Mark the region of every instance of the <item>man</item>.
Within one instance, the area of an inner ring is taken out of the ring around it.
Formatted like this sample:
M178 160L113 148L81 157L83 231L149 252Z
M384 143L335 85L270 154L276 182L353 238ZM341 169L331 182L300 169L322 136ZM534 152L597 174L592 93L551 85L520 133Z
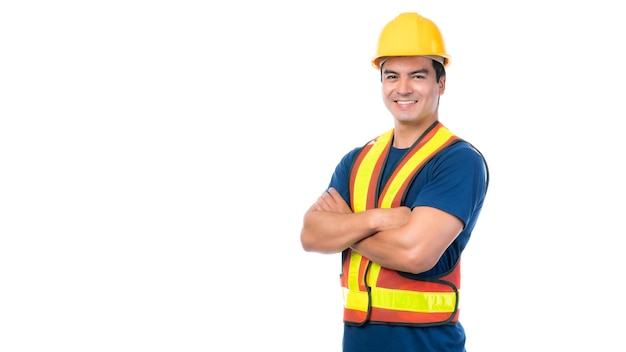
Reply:
M343 352L386 351L465 351L465 332L459 320L460 258L479 216L488 187L488 170L482 154L470 144L452 133L439 121L438 110L440 96L445 92L446 76L445 67L450 63L439 29L432 21L415 13L403 13L388 23L380 34L377 54L371 64L381 72L383 102L394 118L393 128L345 155L335 169L328 188L305 213L300 240L305 251L324 253L342 253L341 285L344 293L344 323Z

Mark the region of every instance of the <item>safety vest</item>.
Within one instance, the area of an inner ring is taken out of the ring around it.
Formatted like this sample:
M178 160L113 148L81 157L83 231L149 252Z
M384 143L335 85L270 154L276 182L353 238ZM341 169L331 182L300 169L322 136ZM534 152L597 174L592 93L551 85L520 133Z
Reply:
M404 273L382 267L352 249L346 249L340 277L344 301L344 322L353 325L361 325L370 322L406 325L428 326L445 324L458 321L458 306L460 283L460 266L459 262L448 272L440 276L416 279ZM395 168L388 181L383 186L380 182L385 161L392 144L393 129L377 137L364 146L353 166L350 179L350 190L352 210L358 212L375 208L389 208L401 206L410 184L426 162L441 150L460 140L439 122L435 122L411 148Z

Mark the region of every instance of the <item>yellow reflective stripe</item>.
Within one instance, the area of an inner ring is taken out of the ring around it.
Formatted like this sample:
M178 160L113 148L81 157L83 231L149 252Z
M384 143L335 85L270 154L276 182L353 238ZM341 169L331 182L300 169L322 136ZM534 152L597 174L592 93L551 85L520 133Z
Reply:
M399 310L412 312L435 313L441 313L454 312L456 305L456 294L453 292L421 292L391 289L376 287L372 287L372 307L394 310Z
M355 212L360 212L366 210L367 204L367 197L369 190L370 182L374 169L379 158L384 151L393 134L393 129L378 137L371 149L365 156L358 168L354 183L354 204L352 204L353 210Z
M358 291L360 289L359 284L359 271L362 255L359 253L352 250L351 253L352 253L349 259L350 261L348 271L348 276L347 285L349 289Z
M390 208L395 197L402 185L416 168L421 163L430 155L443 145L452 135L450 131L444 127L441 127L430 140L417 151L403 166L398 172L394 179L390 181L389 187L381 202L381 208Z
M343 288L343 294L344 304L345 308L367 312L368 308L368 302L369 298L368 296L368 292L364 291L360 291L352 290L345 288Z
M350 263L348 281L348 288L344 288L343 291L344 304L346 308L367 312L369 303L368 291L360 291L358 280L357 280L360 262L362 255L352 250L352 255L350 259ZM378 278L381 269L380 265L372 261L368 273L368 282L376 282Z
M371 262L371 264L368 273L367 283L371 285L370 283L373 283L374 285L378 282L378 278L381 270L381 266L375 262Z

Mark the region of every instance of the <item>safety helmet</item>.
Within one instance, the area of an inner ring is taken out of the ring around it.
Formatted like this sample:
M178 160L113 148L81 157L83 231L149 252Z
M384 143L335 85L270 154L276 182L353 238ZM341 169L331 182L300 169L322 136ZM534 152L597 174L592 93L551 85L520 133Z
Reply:
M441 57L445 68L450 62L450 56L446 51L441 33L435 23L428 19L414 12L407 12L399 15L387 24L383 29L380 35L376 54L372 61L372 65L380 71L381 62L385 57L402 56L416 56Z

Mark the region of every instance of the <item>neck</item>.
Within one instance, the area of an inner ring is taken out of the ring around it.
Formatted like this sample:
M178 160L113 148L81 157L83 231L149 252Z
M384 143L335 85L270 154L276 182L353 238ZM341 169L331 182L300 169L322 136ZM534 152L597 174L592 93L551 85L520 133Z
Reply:
M409 148L428 130L438 121L436 120L430 121L417 125L405 125L396 123L394 130L393 147L401 149Z

